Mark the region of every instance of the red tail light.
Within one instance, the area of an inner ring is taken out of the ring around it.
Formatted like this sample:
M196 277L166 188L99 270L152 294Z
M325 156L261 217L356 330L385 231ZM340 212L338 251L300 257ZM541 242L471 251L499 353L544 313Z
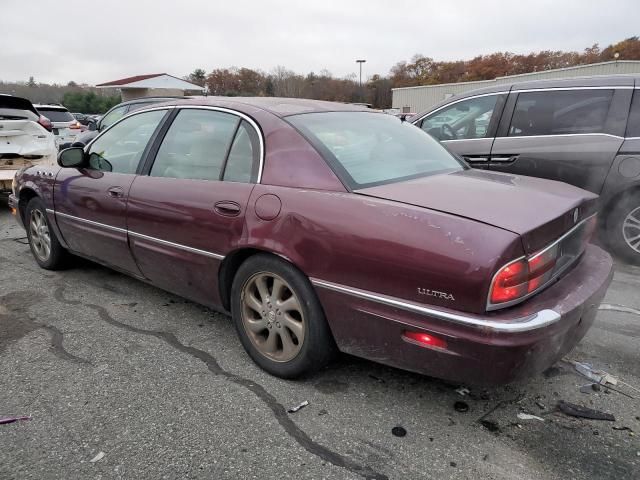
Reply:
M38 123L47 130L47 131L52 132L53 128L51 121L46 117L42 115L41 114L38 120Z
M82 126L79 121L76 120L73 124L71 124L69 128L72 129L81 129L82 127Z

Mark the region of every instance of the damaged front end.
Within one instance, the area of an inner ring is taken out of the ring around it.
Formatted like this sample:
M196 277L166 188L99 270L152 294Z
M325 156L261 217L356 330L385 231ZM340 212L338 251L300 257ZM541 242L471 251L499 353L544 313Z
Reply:
M52 166L56 164L57 149L55 145L55 137L36 122L26 119L0 119L0 196L7 196L12 190L13 179L18 172L26 168L37 165Z

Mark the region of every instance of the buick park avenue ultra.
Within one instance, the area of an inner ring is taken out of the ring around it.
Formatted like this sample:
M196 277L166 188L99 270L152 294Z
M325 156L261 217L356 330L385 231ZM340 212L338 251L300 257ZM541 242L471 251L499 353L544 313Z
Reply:
M85 147L62 150L56 168L32 167L19 173L10 202L27 232L32 253L41 268L58 269L73 255L85 257L210 307L230 313L244 348L256 363L274 375L289 378L308 373L326 364L337 350L428 375L477 384L502 383L543 370L566 353L587 333L612 276L612 258L588 242L596 221L597 196L574 186L536 178L474 170L453 156L427 133L397 118L356 106L306 100L267 98L178 100L138 110L115 123Z

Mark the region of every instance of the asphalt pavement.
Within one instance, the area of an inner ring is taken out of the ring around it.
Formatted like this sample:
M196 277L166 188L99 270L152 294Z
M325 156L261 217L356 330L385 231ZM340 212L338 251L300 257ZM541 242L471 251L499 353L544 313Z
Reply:
M244 352L227 317L85 260L62 272L42 271L33 260L24 233L6 209L0 207L0 416L27 415L32 419L0 425L0 479L422 479L640 479L640 389L640 356L640 268L620 264L593 328L569 357L606 371L624 383L613 386L634 398L610 389L581 393L580 387L590 382L563 361L537 377L498 388L475 388L457 393L458 386L344 355L314 377L296 381L279 380L260 370ZM563 414L556 406L563 400L615 415L615 421L579 419ZM286 410L304 401L310 404L293 414ZM520 412L541 418L519 419Z

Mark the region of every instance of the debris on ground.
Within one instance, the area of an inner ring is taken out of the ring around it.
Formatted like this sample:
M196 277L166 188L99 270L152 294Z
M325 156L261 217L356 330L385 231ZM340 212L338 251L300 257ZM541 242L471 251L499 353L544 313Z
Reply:
M535 401L535 403L541 410L545 410L546 409L546 405L544 404L540 401Z
M8 424L13 423L19 421L28 421L32 419L32 417L30 416L2 416L4 417L0 417L0 424Z
M517 417L522 420L538 420L543 422L546 421L542 418L538 416L521 412L517 414Z
M470 391L467 387L461 386L455 390L455 392L462 396L464 396L470 393Z
M594 392L600 392L601 388L600 384L596 383L589 383L591 384L586 384L580 387L580 389L579 389L581 393L590 394Z
M90 460L90 463L95 463L101 460L105 455L105 453L101 451L95 456L95 457Z
M479 421L483 427L492 432L499 432L500 430L499 424L495 421L483 419Z
M559 410L569 416L596 420L615 421L615 417L611 414L592 409L561 400L558 403Z
M466 402L462 401L456 401L454 404L454 409L459 412L464 413L468 411L469 410L469 406Z
M633 432L633 431L630 427L626 426L616 426L612 427L613 430L622 431L626 431Z
M393 427L391 431L394 436L398 437L402 437L406 436L407 432L406 429L401 426L395 426L397 427Z
M301 403L287 410L289 414L290 413L294 413L305 407L309 405L309 402L305 400Z
M610 391L614 391L623 395L634 400L634 397L617 388L612 388L619 384L640 393L640 389L637 388L602 370L595 370L591 364L566 359L565 361L574 366L576 371L585 377L602 386L606 386L605 393L610 393ZM581 393L589 393L581 389Z

